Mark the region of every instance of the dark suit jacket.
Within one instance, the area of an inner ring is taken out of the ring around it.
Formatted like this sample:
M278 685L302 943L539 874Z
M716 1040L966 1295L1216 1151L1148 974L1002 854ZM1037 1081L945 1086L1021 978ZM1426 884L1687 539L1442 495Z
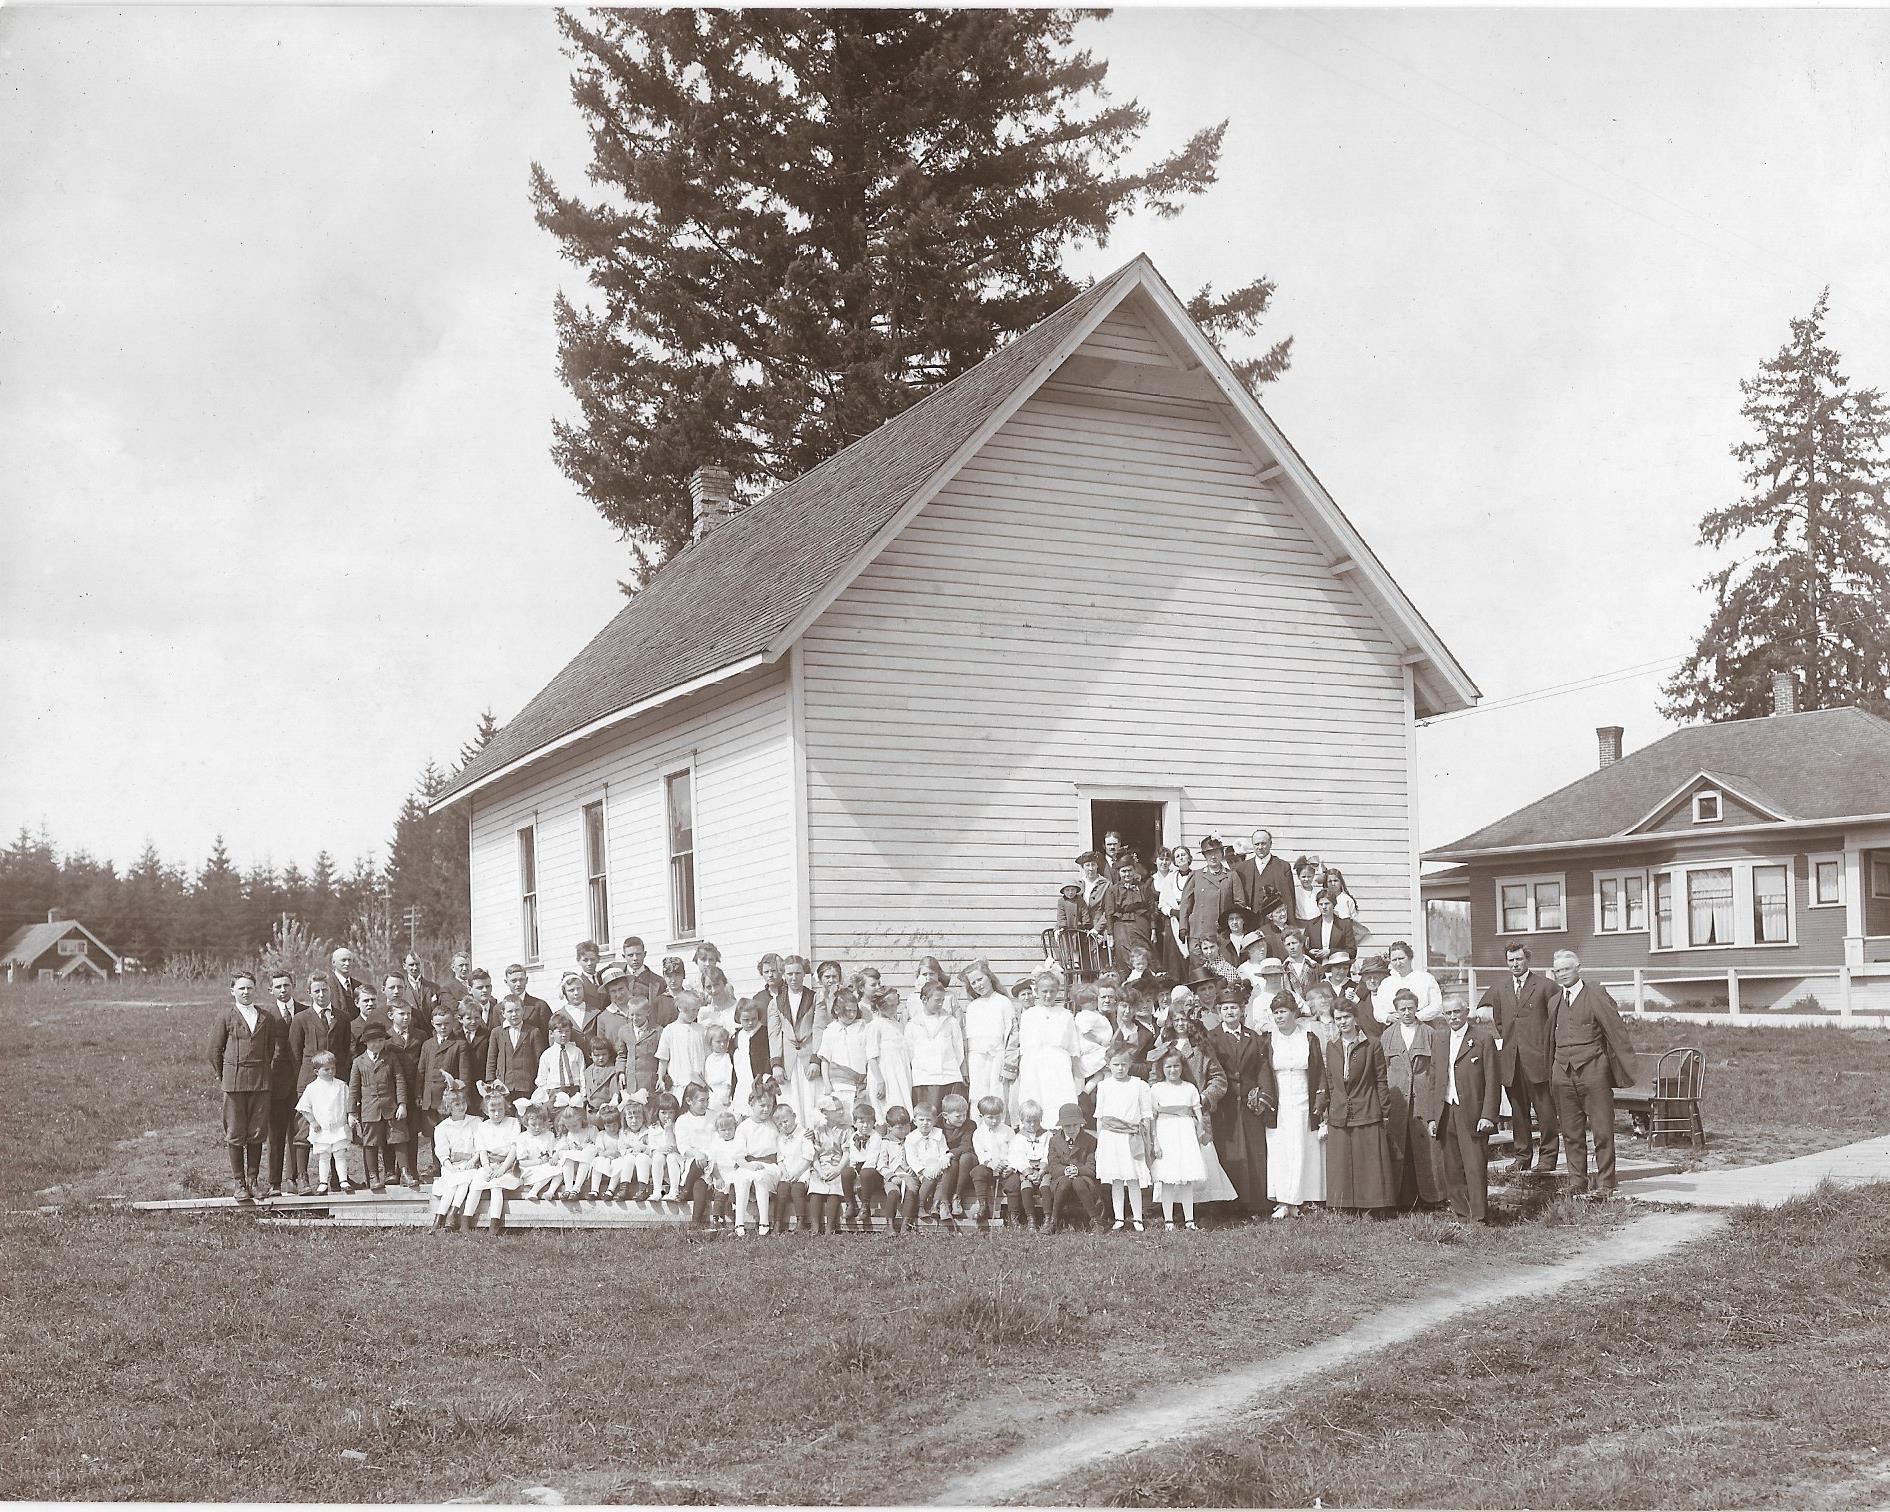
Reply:
M356 989L363 984L364 978L351 978L345 983L331 970L327 973L331 986L331 1004L342 1016L351 1020L358 1016L355 998Z
M1242 856L1232 867L1241 884L1244 905L1256 922L1261 921L1263 899L1268 887L1277 892L1287 908L1289 925L1297 921L1296 898L1293 875L1289 864L1276 853L1269 856L1264 866L1258 866L1252 856Z
M523 1011L522 1022L524 1026L536 1028L541 1036L546 1038L547 1044L551 1015L551 1009L548 1003L528 993L519 998Z
M1387 1066L1382 1046L1371 1035L1362 1035L1358 1043L1348 1048L1337 1035L1325 1047L1328 1098L1327 1116L1330 1126L1343 1128L1368 1126L1384 1122L1390 1110Z
M484 1075L485 1081L501 1080L516 1095L530 1096L535 1085L539 1062L548 1043L539 1030L528 1024L521 1024L517 1048L512 1045L510 1031L503 1026L493 1031L487 1042Z
M1625 1025L1611 996L1597 984L1583 979L1581 998L1594 1013L1603 1031L1605 1052L1611 1087L1625 1087L1633 1084L1633 1045ZM1552 1056L1557 1016L1565 998L1564 991L1558 985L1551 994L1548 1015L1548 1038Z
M422 1041L411 1026L405 1039L390 1031L382 1046L383 1055L395 1060L398 1064L402 1078L411 1096L417 1096L419 1085L418 1075Z
M423 1026L430 1030L432 1012L438 1007L444 1005L451 1011L457 1011L457 1002L449 1000L443 996L437 984L423 975L416 986L415 982L403 972L401 976L403 996L413 1013L416 1026Z
M279 1031L279 1021L270 1009L256 1005L257 1022L252 1030L232 1001L213 1023L209 1045L210 1063L224 1093L265 1091L269 1089L275 1038Z
M585 975L581 968L578 972L583 1000L587 1007L600 1010L609 1006L609 993L595 977Z
M352 1043L348 1021L333 1012L327 1025L312 1006L301 1006L291 1024L289 1033L290 1051L296 1063L296 1090L298 1095L318 1076L313 1061L316 1055L326 1052L335 1055L337 1076L345 1080L352 1061Z
M1515 1082L1519 1063L1524 1077L1530 1082L1543 1083L1550 1080L1552 1048L1549 1026L1550 996L1557 991L1553 983L1531 970L1519 998L1512 975L1506 971L1499 981L1484 991L1478 1005L1491 1009L1496 1037L1503 1042L1500 1047L1501 1074L1505 1086Z
M1472 1022L1455 1059L1459 1104L1467 1116L1494 1123L1499 1111L1500 1079L1499 1055L1488 1027ZM1447 1025L1438 1025L1436 1048L1421 1082L1416 1111L1427 1123L1438 1121L1445 1105L1450 1073L1450 1031Z
M291 1001L284 1016L283 1007L270 998L261 1006L275 1020L276 1032L273 1038L269 1080L272 1092L288 1095L292 1091L299 1094L300 1089L297 1085L298 1061L292 1038L295 1017L305 1010L305 1005Z
M1264 1159L1266 1116L1247 1109L1247 1094L1254 1090L1269 1101L1278 1095L1271 1067L1271 1037L1248 1031L1236 1035L1218 1027L1207 1033L1206 1039L1222 1069L1227 1085L1226 1095L1212 1108L1211 1119L1216 1147L1223 1161L1247 1162L1257 1154Z
M445 1089L444 1075L450 1075L463 1085L469 1096L476 1095L472 1086L473 1076L466 1042L456 1034L443 1041L432 1035L419 1047L416 1101L420 1107L435 1112L439 1112Z
M1317 1129L1324 1120L1327 1103L1326 1076L1326 1061L1319 1038L1307 1026L1309 1020L1301 1019L1300 1031L1312 1038L1307 1068L1309 1113L1309 1127ZM1272 1060L1273 1040L1269 1037L1268 1056L1259 1086L1268 1105L1262 1119L1266 1127L1278 1127L1278 1086Z
M1341 949L1356 958L1358 949L1357 933L1353 921L1333 918L1328 939L1323 918L1316 914L1310 921L1302 921L1300 926L1305 932L1307 953L1322 964L1328 953Z
M394 1120L398 1108L409 1103L410 1091L398 1058L384 1051L377 1063L364 1055L355 1062L350 1073L350 1089L354 1117L363 1123Z
M1052 1133L1048 1149L1046 1182L1054 1182L1069 1179L1065 1173L1072 1166L1077 1167L1079 1178L1096 1179L1096 1140L1094 1134L1080 1128L1074 1140L1067 1140L1059 1128Z

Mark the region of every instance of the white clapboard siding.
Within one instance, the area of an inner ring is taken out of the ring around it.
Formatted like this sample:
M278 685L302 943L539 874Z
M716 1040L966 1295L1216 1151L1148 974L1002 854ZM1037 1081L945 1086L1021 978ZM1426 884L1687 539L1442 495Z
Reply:
M606 955L629 933L643 937L653 962L666 953L690 955L694 942L673 939L664 779L671 772L694 766L698 932L721 947L733 981L745 992L760 954L792 944L799 937L793 867L793 757L785 678L778 668L711 690L562 752L475 797L472 840L472 940L476 961L496 973L522 953L516 830L537 822L540 961L531 964L534 991L555 1002L558 977L573 963L575 944L591 934L581 821L581 808L600 797L605 801L609 860L610 913Z
M1074 356L1136 362L1165 366L1174 365L1166 349L1152 334L1148 325L1134 311L1139 298L1132 297L1103 320L1099 327L1076 350Z
M1254 462L1210 406L1061 389L1054 382L1025 404L828 609L801 641L812 941L817 954L904 972L920 953L956 964L986 953L1008 970L1034 961L1081 831L1077 786L1180 790L1183 837L1269 826L1282 853L1314 852L1343 868L1376 939L1406 934L1410 919L1412 822L1405 675L1397 649L1278 493L1258 480ZM1077 355L1149 362L1170 360L1131 311L1109 319Z

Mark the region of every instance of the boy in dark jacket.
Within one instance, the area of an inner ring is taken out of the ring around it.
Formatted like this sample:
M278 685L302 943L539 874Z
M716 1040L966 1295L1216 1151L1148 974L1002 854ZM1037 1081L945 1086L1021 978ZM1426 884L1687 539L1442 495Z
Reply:
M1102 1232L1105 1227L1101 1188L1096 1178L1096 1141L1094 1135L1083 1128L1081 1111L1076 1103L1067 1103L1058 1112L1058 1126L1050 1141L1047 1183L1050 1194L1050 1232L1060 1232L1066 1225L1067 1204L1072 1201L1080 1203L1094 1232Z
M385 1149L391 1134L402 1138L408 1113L409 1086L397 1061L386 1053L387 1030L377 1023L370 1023L361 1035L361 1052L350 1072L350 1086L353 1130L362 1147L364 1175L373 1192L385 1192Z

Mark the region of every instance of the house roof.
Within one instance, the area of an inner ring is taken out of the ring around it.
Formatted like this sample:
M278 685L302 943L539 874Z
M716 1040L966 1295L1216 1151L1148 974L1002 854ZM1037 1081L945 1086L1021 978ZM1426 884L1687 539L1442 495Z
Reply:
M840 589L863 569L899 526L902 512L928 499L990 428L1036 390L1104 317L1138 287L1147 292L1203 356L1212 376L1309 502L1367 590L1402 631L1428 712L1467 707L1480 695L1467 676L1198 329L1147 259L1140 257L1098 282L988 358L801 477L743 509L673 556L591 641L451 780L430 807L436 812L553 748L678 696L777 659Z
M15 931L0 951L0 966L17 962L30 966L70 932L76 928L116 962L119 957L78 920L66 919L53 922L44 922L26 926Z
M1890 723L1861 709L1846 707L1688 727L1674 732L1450 844L1425 853L1426 860L1465 860L1480 855L1620 838L1625 844L1671 838L1671 834L1635 834L1704 776L1793 824L1839 820L1890 811Z

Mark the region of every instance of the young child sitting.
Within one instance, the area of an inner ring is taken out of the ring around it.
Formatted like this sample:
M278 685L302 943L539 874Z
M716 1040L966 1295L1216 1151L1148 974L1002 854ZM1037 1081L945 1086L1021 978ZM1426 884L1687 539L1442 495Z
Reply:
M715 1122L709 1111L709 1092L702 1084L691 1084L683 1091L685 1110L676 1120L675 1137L682 1168L680 1195L691 1204L691 1225L700 1228L708 1222L710 1201L713 1194L711 1152L716 1136Z
M843 1201L854 1229L869 1234L873 1232L873 1207L875 1199L884 1200L886 1195L883 1177L880 1170L882 1143L873 1103L863 1098L856 1101L852 1110L852 1123L845 1146L845 1164L842 1171ZM888 1204L887 1211L890 1222L891 1208Z
M552 1194L572 1201L582 1195L593 1173L595 1160L594 1135L586 1116L581 1095L560 1094L553 1100L557 1112L558 1136L555 1149L561 1166L561 1182Z
M520 1098L516 1106L525 1129L517 1140L516 1157L522 1194L528 1198L540 1198L555 1194L562 1181L563 1168L557 1150L557 1137L552 1128L552 1112L549 1103Z
M733 1213L734 1179L744 1157L736 1139L742 1123L731 1109L725 1109L716 1115L715 1126L716 1132L708 1153L708 1179L712 1194L713 1217L716 1227L723 1227L731 1221Z
M1083 1128L1081 1109L1073 1102L1059 1109L1057 1130L1049 1138L1046 1183L1050 1198L1050 1232L1059 1232L1071 1222L1070 1205L1076 1203L1087 1216L1092 1230L1100 1232L1105 1224L1100 1185L1096 1178L1094 1136Z
M940 1104L940 1122L947 1148L948 1166L940 1185L938 1206L948 1217L963 1217L974 1196L973 1172L977 1162L973 1141L975 1128L968 1099L957 1091L944 1096Z
M774 1122L779 1135L779 1177L774 1197L777 1229L784 1233L788 1230L790 1216L795 1218L801 1233L809 1229L809 1178L814 1156L814 1144L809 1132L798 1127L798 1119L792 1106L784 1101L774 1110Z
M1042 1127L1042 1110L1036 1102L1027 1100L1020 1105L1020 1126L1013 1139L1010 1160L1017 1174L1017 1189L1020 1215L1031 1227L1041 1227L1043 1222L1043 1194L1048 1171L1051 1134Z
M348 1194L354 1190L348 1174L347 1154L350 1134L350 1095L348 1085L336 1075L336 1056L324 1050L312 1059L318 1075L304 1090L295 1108L308 1127L310 1162L317 1182L316 1195L328 1195L332 1183Z
M676 1098L667 1091L656 1097L656 1122L646 1130L645 1144L650 1163L652 1196L659 1200L676 1200L681 1198L683 1189L683 1162L677 1139L678 1104Z
M625 1093L625 1082L622 1069L617 1065L615 1046L600 1033L593 1037L590 1046L590 1063L584 1070L583 1101L586 1112L594 1115L606 1107L621 1103Z
M620 1143L620 1158L613 1172L615 1195L632 1200L646 1200L651 1193L653 1160L649 1142L645 1104L634 1097L624 1105L624 1128Z
M614 1200L623 1197L623 1187L618 1175L624 1151L624 1113L622 1108L613 1104L598 1109L593 1116L594 1123L590 1183L590 1194L595 1197Z
M914 1120L904 1107L894 1104L886 1110L884 1132L877 1140L874 1168L878 1176L877 1188L882 1191L890 1228L895 1235L916 1224L920 1198L920 1179L907 1157L907 1142L914 1129Z
M943 1221L956 1228L948 1210L940 1212L939 1192L951 1162L943 1132L935 1124L932 1106L921 1101L912 1110L913 1129L904 1140L906 1159L919 1181L917 1212L931 1222Z
M1004 1121L1004 1101L995 1095L986 1095L978 1103L979 1123L973 1134L974 1164L972 1179L975 1195L975 1215L978 1231L987 1231L990 1217L1001 1205L1004 1227L1012 1226L1014 1207L1018 1201L1016 1174L1010 1159L1014 1131Z

